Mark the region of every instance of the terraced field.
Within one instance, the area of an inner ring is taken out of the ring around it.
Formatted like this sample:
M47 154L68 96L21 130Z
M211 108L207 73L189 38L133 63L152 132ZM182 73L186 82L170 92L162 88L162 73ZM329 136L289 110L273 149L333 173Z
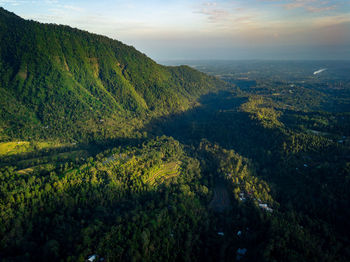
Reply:
M179 171L180 163L178 162L172 162L164 164L162 166L153 173L151 175L145 182L151 185L155 185L157 183L162 183L166 180L176 176L179 175Z

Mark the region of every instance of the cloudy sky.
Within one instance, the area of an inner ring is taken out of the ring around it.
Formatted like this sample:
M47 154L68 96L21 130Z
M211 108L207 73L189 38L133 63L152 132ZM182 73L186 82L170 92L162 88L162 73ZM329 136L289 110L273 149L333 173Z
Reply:
M165 60L188 59L350 59L350 0L230 0L212 1L190 0L68 0L0 0L0 6L25 18L47 23L65 24L92 32L102 34L122 41L128 45L132 45L152 58L160 61Z

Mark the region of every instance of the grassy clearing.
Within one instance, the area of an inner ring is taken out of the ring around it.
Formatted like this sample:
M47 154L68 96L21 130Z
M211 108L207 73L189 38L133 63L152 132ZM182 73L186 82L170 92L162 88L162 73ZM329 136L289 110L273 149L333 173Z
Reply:
M19 169L18 173L24 175L26 175L31 173L35 170L32 168L28 168L20 170Z
M27 153L39 150L46 149L50 149L63 147L68 146L73 146L70 144L64 144L52 141L37 142L19 141L14 141L10 142L4 142L0 143L0 157L4 157L12 155L15 155L23 153Z
M42 164L44 165L39 165L30 167L28 168L22 169L17 171L18 173L24 175L28 175L35 171L38 172L45 170L46 171L51 171L55 169L55 166L52 164Z
M87 151L85 150L76 150L74 151L60 153L53 155L36 158L35 158L24 160L17 162L17 166L19 167L18 173L23 174L29 174L35 171L39 171L45 170L49 171L54 170L57 165L61 163L64 163L68 161L73 161L77 158L81 158L81 157L85 158L89 155Z
M86 150L76 150L74 151L66 152L55 154L56 155L45 156L37 158L28 159L17 162L17 165L22 166L28 166L31 164L36 162L36 161L48 163L46 162L63 162L69 160L75 160L75 158L86 157L88 156L88 154Z
M153 185L158 182L162 183L164 181L169 178L177 176L179 173L179 163L177 162L171 162L169 163L164 164L158 169L154 171L146 181L146 183Z
M6 142L0 143L0 156L6 156L15 154L24 153L28 151L30 147L30 143L25 141L16 141L14 142Z

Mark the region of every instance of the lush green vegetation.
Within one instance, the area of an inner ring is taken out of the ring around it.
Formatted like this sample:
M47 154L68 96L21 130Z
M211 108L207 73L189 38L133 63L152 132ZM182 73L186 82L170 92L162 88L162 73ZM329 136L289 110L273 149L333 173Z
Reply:
M166 67L159 65L137 50L118 41L65 26L43 24L24 20L0 8L0 97L0 141L19 139L58 139L68 141L88 142L132 135L133 137L142 136L135 131L130 133L152 117L183 111L193 106L199 95L223 86L223 82L185 66L177 67Z
M226 83L187 67L167 67L159 65L134 49L114 40L63 26L49 25L26 21L0 8L0 140L0 261L85 261L94 253L99 261L350 261L350 195L348 190L350 183L350 81L341 71L334 77L314 79L307 74L312 64L267 64L268 71L262 71L260 63L242 63L242 69L251 72L248 80L236 67L217 65L206 67L212 74L220 76Z

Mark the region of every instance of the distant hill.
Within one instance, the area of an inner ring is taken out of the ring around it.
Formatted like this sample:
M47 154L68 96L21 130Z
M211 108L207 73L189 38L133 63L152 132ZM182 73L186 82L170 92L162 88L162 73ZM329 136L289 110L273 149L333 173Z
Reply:
M208 76L186 66L166 67L158 64L132 47L104 36L93 34L66 26L51 24L46 24L25 20L1 8L0 10L0 141L15 139L38 139L57 138L66 140L87 141L130 135L131 130L153 117L183 111L194 105L195 101L200 95L222 88L224 84L216 78Z

